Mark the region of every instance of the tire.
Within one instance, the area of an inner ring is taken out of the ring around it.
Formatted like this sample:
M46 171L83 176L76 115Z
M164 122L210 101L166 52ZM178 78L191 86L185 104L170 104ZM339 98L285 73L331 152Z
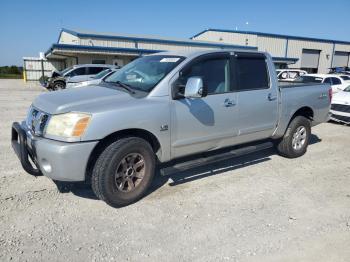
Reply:
M95 164L92 172L91 183L92 188L97 197L113 207L121 207L132 204L142 198L151 184L155 173L155 155L150 144L143 139L136 137L127 137L116 141L109 145L101 154L98 158Z
M61 90L65 89L66 85L65 82L61 81L58 81L54 83L52 89L53 90Z
M305 117L301 116L296 116L290 123L283 137L277 144L277 149L280 155L289 158L296 158L301 156L305 154L308 146L311 133L311 125L310 120Z

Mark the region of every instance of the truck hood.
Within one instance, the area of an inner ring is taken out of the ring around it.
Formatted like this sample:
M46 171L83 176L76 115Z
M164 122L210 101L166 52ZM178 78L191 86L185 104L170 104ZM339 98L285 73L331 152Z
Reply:
M107 105L112 105L116 106L134 101L138 99L125 92L117 89L97 85L93 85L82 88L74 89L69 89L41 94L33 101L33 106L49 114L58 114L72 111L89 112L93 113L100 108L100 109Z
M348 104L346 103L350 104L350 92L341 91L333 95L332 102L333 103Z

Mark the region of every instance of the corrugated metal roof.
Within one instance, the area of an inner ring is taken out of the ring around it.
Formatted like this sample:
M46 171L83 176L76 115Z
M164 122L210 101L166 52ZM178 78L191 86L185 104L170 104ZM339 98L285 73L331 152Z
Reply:
M63 28L60 33L65 32L81 38L94 38L123 40L142 41L156 43L181 44L184 45L199 46L203 47L208 46L206 47L229 48L239 48L252 49L256 49L256 47L248 46L242 46L229 44L215 43L217 42L202 41L187 39L167 38L155 36L136 35L126 34L104 33L80 30L72 30Z
M292 39L299 40L313 41L320 42L334 43L343 44L350 44L350 42L349 41L335 40L318 38L308 37L289 35L278 34L270 33L259 32L249 31L234 30L220 29L206 29L195 35L190 38L192 39L206 32L211 31L217 32L236 33L245 34L263 36Z

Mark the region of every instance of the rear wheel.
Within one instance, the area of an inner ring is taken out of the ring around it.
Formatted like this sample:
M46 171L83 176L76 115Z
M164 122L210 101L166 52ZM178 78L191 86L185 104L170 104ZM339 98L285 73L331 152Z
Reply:
M98 158L95 164L92 175L92 188L97 197L113 207L120 207L128 205L135 202L144 196L153 179L155 167L155 155L152 148L149 143L142 139L137 137L129 137L118 140L107 147Z
M311 127L310 120L305 117L301 116L296 116L290 123L285 134L281 140L277 144L277 149L280 154L285 157L291 158L295 158L304 155L306 151L308 146L311 133Z

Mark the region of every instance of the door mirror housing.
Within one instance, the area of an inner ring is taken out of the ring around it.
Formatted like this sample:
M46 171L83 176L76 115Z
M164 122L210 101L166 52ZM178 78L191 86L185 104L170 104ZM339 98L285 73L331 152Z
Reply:
M201 77L192 77L188 78L185 88L184 97L189 98L198 98L205 97L207 94L206 89L203 84L203 81Z

